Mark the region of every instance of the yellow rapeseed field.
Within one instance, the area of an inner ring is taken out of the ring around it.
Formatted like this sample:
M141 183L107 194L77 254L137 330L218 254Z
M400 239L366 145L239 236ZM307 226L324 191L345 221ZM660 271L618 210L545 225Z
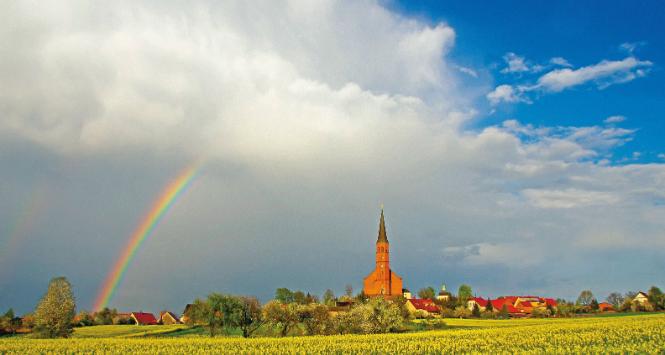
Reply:
M248 339L219 337L214 339L201 337L163 338L84 338L49 340L42 340L22 338L0 338L0 353L129 353L156 354L179 353L240 353L244 354L273 353L293 354L298 353L318 354L329 353L401 353L408 354L431 353L597 353L662 353L665 349L665 314L651 314L653 315L567 319L492 321L478 320L474 321L450 320L449 324L461 327L444 330L398 334L329 336Z

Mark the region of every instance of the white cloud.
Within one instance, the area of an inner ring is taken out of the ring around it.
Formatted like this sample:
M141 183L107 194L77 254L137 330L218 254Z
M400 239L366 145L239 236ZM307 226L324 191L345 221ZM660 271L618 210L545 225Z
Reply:
M514 73L527 72L530 70L528 65L526 63L525 58L514 53L510 52L505 54L503 58L507 65L504 69L501 70L501 73Z
M626 119L626 117L621 115L614 115L606 118L603 122L609 124L616 123L620 123L625 121Z
M591 82L595 82L598 87L602 89L614 84L627 82L646 74L645 70L653 64L649 61L641 61L632 56L619 61L612 61L604 60L594 65L573 69L566 68L553 70L545 74L538 79L537 88L551 92L559 92L569 88Z
M532 103L529 99L523 95L523 89L520 87L514 87L510 85L504 84L498 86L491 92L486 95L486 97L492 105L497 105L502 102L512 103L521 102Z
M552 58L551 63L560 66L566 66L566 68L554 69L541 76L534 85L527 82L515 85L501 84L486 96L492 105L504 102L514 103L519 102L532 103L533 92L546 93L555 93L584 84L593 83L601 90L615 84L624 83L631 81L637 78L646 76L653 63L649 61L642 61L632 56L618 61L612 61L604 60L596 64L576 69L572 69L567 61L560 57ZM529 70L534 72L534 68L546 69L544 66L531 66Z
M513 120L474 131L462 127L476 112L460 89L466 77L447 56L455 41L455 30L444 24L433 25L395 14L373 2L275 2L260 8L246 2L208 2L182 4L165 2L41 3L39 12L27 3L11 2L0 14L0 79L0 163L24 169L0 169L3 197L0 224L9 225L12 214L5 209L20 205L26 177L37 175L61 191L48 215L54 221L43 234L35 233L34 246L53 241L54 256L77 244L96 260L88 270L70 258L58 258L44 268L91 273L80 284L96 284L113 257L109 247L121 247L137 216L181 163L203 155L208 158L203 175L188 193L186 208L176 209L152 241L154 250L136 259L135 278L156 287L176 283L184 286L174 292L160 293L150 304L176 304L209 291L209 284L258 285L238 292L260 293L293 281L293 287L315 290L349 282L348 275L368 266L357 247L360 237L375 232L373 208L385 200L396 247L407 240L410 247L396 249L404 263L398 268L414 284L429 282L421 271L440 259L440 250L463 255L465 267L449 272L454 276L470 266L506 265L530 274L565 273L567 268L587 269L596 250L583 243L571 253L570 244L602 237L609 220L627 241L636 241L635 250L663 250L664 211L654 206L665 198L665 164L613 164L612 150L632 139L635 131L610 127L538 127ZM529 102L530 85L499 85L487 98L492 102ZM617 277L631 281L643 266L631 260ZM141 301L118 295L119 307L141 307ZM341 264L346 270L322 281L317 275ZM301 268L304 261L290 258L294 252L312 256L310 268ZM163 263L168 255L192 261L182 265ZM578 289L598 280L595 275L574 285ZM210 268L211 262L230 272L221 274ZM336 258L321 258L313 252L323 250ZM500 283L493 279L477 285L487 288ZM243 282L220 278L242 274ZM256 269L256 280L242 273ZM200 275L198 284L189 275Z
M558 66L569 67L573 67L565 58L561 57L554 57L550 59L550 64Z
M470 76L475 77L473 78L478 78L478 73L474 70L470 68L461 66L457 66L457 69L461 72Z
M630 54L631 54L638 48L647 44L643 41L638 41L640 42L625 42L620 45L619 48L620 49Z
M525 189L521 192L529 201L533 205L540 208L575 208L592 206L597 205L610 205L618 203L620 200L618 196L608 192L583 190L571 188L561 190L541 189Z

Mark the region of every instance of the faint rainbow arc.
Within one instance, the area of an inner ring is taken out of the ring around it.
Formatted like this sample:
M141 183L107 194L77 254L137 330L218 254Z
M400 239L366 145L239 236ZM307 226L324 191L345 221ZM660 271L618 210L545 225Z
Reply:
M123 279L129 265L133 259L138 249L142 243L153 231L181 194L188 188L198 175L199 164L193 164L184 170L164 188L158 198L153 202L151 207L148 212L134 231L113 267L109 272L97 295L94 305L94 310L100 310L108 305L117 288Z

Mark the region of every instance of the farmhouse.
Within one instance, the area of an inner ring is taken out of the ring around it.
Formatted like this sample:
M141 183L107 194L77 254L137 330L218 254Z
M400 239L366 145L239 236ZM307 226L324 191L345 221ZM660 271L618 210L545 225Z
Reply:
M164 311L160 313L160 318L159 323L166 325L176 324L180 324L182 323L175 314L169 311Z
M136 325L154 325L158 324L158 323L155 317L152 313L138 312L132 312L130 316L133 321L134 321Z
M389 298L396 297L402 295L403 285L402 278L392 271L390 267L389 256L389 243L387 237L383 209L381 211L378 235L376 243L376 262L375 270L366 277L365 276L363 290L366 295L371 297L378 296Z
M406 301L405 305L409 313L416 315L416 316L420 315L426 317L434 315L439 313L440 309L432 300L428 299L419 299L411 298Z
M485 311L487 308L488 302L491 302L494 312L500 312L505 304L508 313L514 316L531 314L534 309L543 309L548 307L556 308L557 304L555 300L551 298L545 298L534 296L505 296L489 301L479 297L472 297L467 302L467 308L472 311L476 304L481 311Z
M638 303L640 304L644 304L649 302L648 299L648 295L645 293L641 291L639 291L633 299L633 301Z

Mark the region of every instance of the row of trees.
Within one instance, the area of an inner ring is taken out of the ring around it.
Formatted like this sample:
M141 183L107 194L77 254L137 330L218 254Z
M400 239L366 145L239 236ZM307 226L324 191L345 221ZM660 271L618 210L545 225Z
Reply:
M606 297L605 301L613 306L614 310L627 312L628 311L636 312L645 311L661 311L665 310L665 294L656 286L652 286L647 293L648 302L639 302L636 300L637 292L628 292L624 294L617 292L612 292ZM563 301L561 303L572 308L579 313L598 311L599 307L599 303L590 290L585 290L580 293L578 298L574 304Z
M16 315L11 307L7 312L0 316L0 334L15 334L21 328L22 324L22 319Z
M189 324L207 326L211 337L222 332L228 333L230 329L236 328L241 330L243 336L248 337L265 325L267 329L273 330L281 336L285 336L297 328L305 335L353 334L384 333L400 329L408 312L404 311L404 303L387 301L380 298L369 300L361 295L355 297L356 301L342 312L335 312L335 297L329 291L323 298L325 303L319 303L318 298L298 291L294 292L285 288L281 288L276 290L275 299L261 306L256 298L212 293L205 299L196 299L185 315ZM348 294L345 298L352 299Z

